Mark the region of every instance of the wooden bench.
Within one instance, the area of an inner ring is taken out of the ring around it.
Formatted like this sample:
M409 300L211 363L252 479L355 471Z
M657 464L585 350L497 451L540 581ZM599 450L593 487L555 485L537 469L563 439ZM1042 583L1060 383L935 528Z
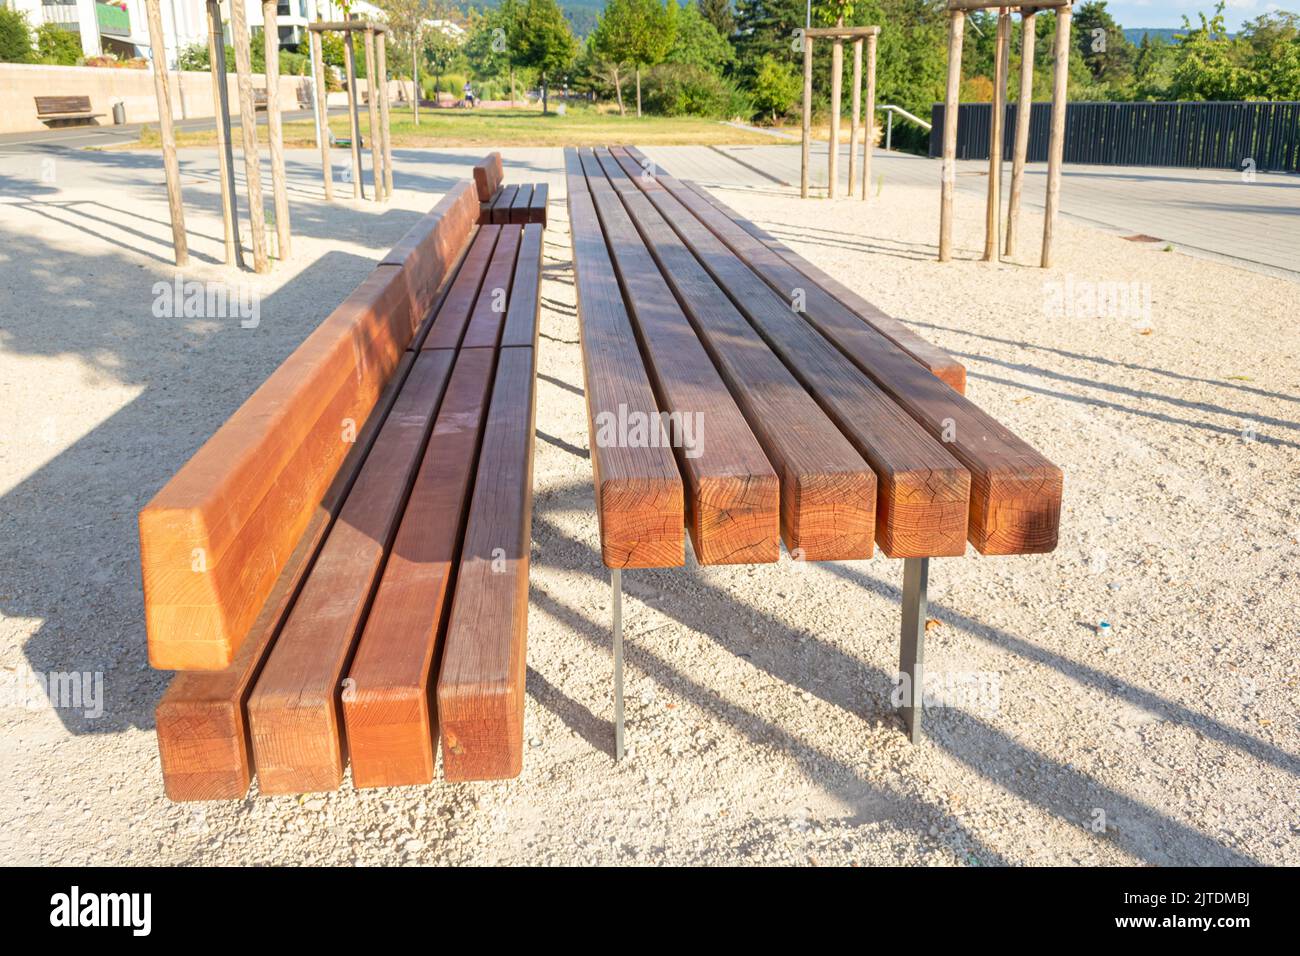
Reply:
M474 167L473 175L480 202L480 224L516 224L539 223L545 227L547 219L548 187L546 183L504 185L502 160L499 152L493 152L482 162Z
M35 96L34 101L38 119L48 123L78 120L92 120L107 114L93 112L89 96L71 95L73 96Z
M930 558L964 555L967 540L986 555L1046 553L1056 546L1062 487L1061 471L964 397L964 367L696 186L680 182L633 149L566 149L566 173L602 555L613 585L616 754L623 753L621 569L681 565L683 514L699 563L774 561L779 537L796 560L840 560L868 557L875 542L887 556L905 559L900 665L904 719L913 740L919 739L926 587ZM674 441L668 451L602 428L620 408L646 416L699 414L704 425L701 448ZM779 481L779 527L768 509L768 477L753 454L758 448ZM727 527L708 526L715 508Z
M541 225L477 226L477 193L467 180L452 191L404 237L355 291L195 455L141 513L141 544L151 659L158 666L181 669L156 710L165 788L173 800L236 798L246 793L254 773L264 794L337 789L350 759L357 787L431 782L439 737L448 780L512 777L521 770L536 336L540 305Z

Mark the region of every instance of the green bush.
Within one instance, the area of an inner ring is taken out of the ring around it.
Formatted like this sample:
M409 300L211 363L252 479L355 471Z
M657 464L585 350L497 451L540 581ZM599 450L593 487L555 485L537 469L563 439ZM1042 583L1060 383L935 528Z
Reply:
M40 62L52 65L75 66L82 59L82 48L79 34L52 23L40 25L37 31L37 46Z
M766 54L760 61L750 91L755 111L775 122L788 113L799 99L802 92L801 79L793 66Z
M693 64L665 63L652 68L643 79L643 104L649 112L667 116L725 117L730 114L737 91L718 75Z
M0 7L0 62L27 63L33 59L33 41L30 27L24 14L6 7Z

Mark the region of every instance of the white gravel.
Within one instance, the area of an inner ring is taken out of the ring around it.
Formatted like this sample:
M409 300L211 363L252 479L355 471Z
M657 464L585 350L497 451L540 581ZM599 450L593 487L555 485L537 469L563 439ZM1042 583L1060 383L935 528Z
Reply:
M31 863L563 863L1028 864L1299 863L1296 565L1300 550L1300 365L1294 284L1061 223L1057 269L976 263L983 207L959 196L958 263L934 263L936 191L888 186L875 203L800 201L766 192L719 193L841 279L969 362L969 395L1066 470L1061 545L1052 556L934 561L926 660L931 674L986 693L927 711L925 743L909 746L888 703L896 663L900 561L627 572L629 760L613 765L607 579L598 557L568 242L555 150L527 150L528 163L553 175L540 367L525 770L517 781L263 799L173 806L161 791L151 712L168 679L146 667L134 519L137 509L357 281L425 207L451 157L403 150L397 170L417 177L384 214L351 202L328 208L315 199L302 153L293 260L253 284L265 294L260 327L242 331L235 320L161 320L149 313L152 282L171 277L154 157L130 153L87 159L85 176L47 185L34 173L0 191L0 274L6 294L1 325L0 675L85 669L104 673L105 713L97 719L0 700L0 859ZM1136 282L1150 295L1149 335L1125 318L1048 314L1044 304L1069 276L1073 283ZM189 155L199 254L220 253L207 168ZM1022 258L1034 260L1040 221L1026 212ZM228 278L220 265L198 262L187 276Z

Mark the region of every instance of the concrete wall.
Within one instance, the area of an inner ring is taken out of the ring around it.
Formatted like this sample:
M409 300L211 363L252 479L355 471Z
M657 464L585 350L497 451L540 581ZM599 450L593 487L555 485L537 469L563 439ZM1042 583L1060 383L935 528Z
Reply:
M90 95L92 111L106 114L95 121L101 125L112 125L112 105L120 100L125 105L127 123L157 122L158 117L152 72L148 70L113 68L67 67L2 63L0 67L0 132L22 132L48 129L48 125L37 119L34 97L50 95ZM214 116L213 88L210 72L169 72L174 119ZM310 90L310 78L280 76L281 108L287 111L299 109L298 89ZM238 114L239 101L235 75L227 76L231 114ZM390 102L397 103L398 81L389 81ZM330 105L345 105L346 97L342 94L330 94ZM265 77L256 73L253 78L255 87L265 87ZM358 81L359 92L364 94L367 82L362 79Z

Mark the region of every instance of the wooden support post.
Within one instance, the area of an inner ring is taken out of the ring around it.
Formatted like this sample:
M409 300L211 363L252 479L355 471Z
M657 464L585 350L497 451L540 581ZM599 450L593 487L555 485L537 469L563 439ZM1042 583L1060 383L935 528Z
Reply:
M367 75L367 107L372 169L373 198L377 203L385 200L382 142L378 126L377 107L376 64L374 30L368 27L364 31L364 52Z
M321 34L315 31L308 31L314 83L317 91L318 105L316 120L318 124L318 137L321 154L324 196L327 201L333 201L333 186L330 136L328 122L328 95L323 60Z
M224 259L226 265L244 266L242 247L238 235L238 212L233 169L234 165L231 138L224 32L218 0L207 0L209 61L212 80L222 204L225 254Z
M801 166L801 198L808 198L809 190L809 179L812 93L813 39L806 32L803 38L804 71L803 82L802 141Z
M379 32L376 39L376 68L378 79L378 91L380 114L380 129L384 168L384 190L386 198L391 198L393 191L392 158L390 126L390 108L388 94L388 78L386 62L386 32Z
M987 204L984 208L984 262L998 262L1002 246L999 234L1002 228L1002 141L1007 112L1007 63L1011 49L1011 15L1004 6L998 14L997 44L993 53L993 109L989 116L989 183Z
M265 215L261 182L251 70L250 39L245 8L243 2L232 2L230 6L232 39L235 54L246 181L248 193L250 229L255 271L261 273L268 271Z
M1049 144L1046 199L1041 262L1041 268L1050 268L1052 261L1052 246L1054 227L1059 208L1061 166L1063 162L1066 110L1068 91L1068 75L1069 41L1072 12L1070 5L1057 9L1057 23L1054 47L1053 90Z
M355 54L352 31L345 31L344 53L350 127L353 192L353 198L364 198L364 189L360 147L360 130L355 71Z
M179 267L188 264L188 248L184 221L183 202L173 124L164 36L162 26L159 0L146 0L146 15L150 41L163 158L173 239L175 265Z
M411 38L412 74L412 100L413 122L416 126L420 125L419 107L422 93L420 85L419 72L419 51L421 47L421 32L418 25Z
M1029 8L1022 13L1022 50L1011 181L1009 195L1004 252L1009 259L1015 256L1017 243L1017 230L1032 110L1036 10Z
M961 74L961 57L964 29L965 13L959 10L950 13L950 28L943 136L943 152L941 180L941 215L938 259L941 263L952 259L952 224L956 171L956 143Z
M281 262L289 257L291 249L290 215L285 178L283 134L279 95L279 46L277 12L277 0L263 0L263 29L267 91L267 118L278 256Z
M871 175L874 132L874 117L876 105L876 88L877 35L871 34L866 37L866 99L864 111L864 150L862 172L862 200L869 200L871 192Z
M857 182L858 148L860 129L862 66L862 56L863 38L858 38L853 41L853 64L851 98L851 119L847 193L850 198L854 195Z
M828 177L827 198L834 199L838 188L838 153L842 98L843 48L843 40L837 37L832 40L831 93L831 109L828 152Z

